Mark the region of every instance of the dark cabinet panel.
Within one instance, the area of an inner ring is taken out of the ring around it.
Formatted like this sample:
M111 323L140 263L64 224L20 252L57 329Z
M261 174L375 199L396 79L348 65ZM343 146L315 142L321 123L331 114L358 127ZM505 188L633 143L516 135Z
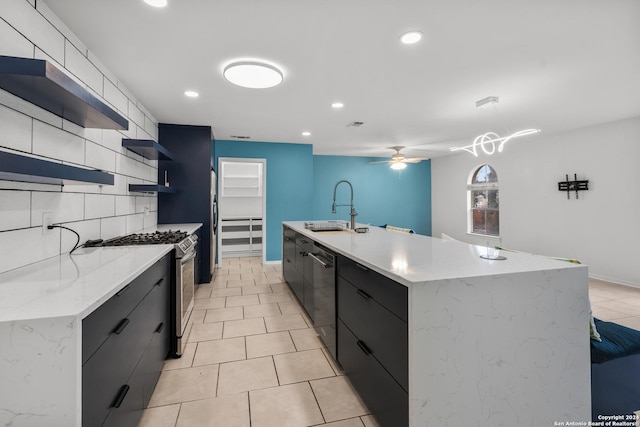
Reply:
M375 299L380 304L403 319L406 322L408 318L408 288L352 260L338 254L338 274Z
M106 302L83 320L82 359L83 365L96 350L106 341L117 326L135 307L156 283L161 280L169 282L170 254L157 262ZM84 331L91 331L85 334Z
M82 387L82 423L84 427L101 426L135 427L143 409L148 402L169 350L169 306L171 285L170 264L173 257L169 254L124 288L121 294L113 297L83 321L83 353L87 350L87 355L83 354ZM92 340L93 335L100 338ZM91 351L98 344L97 350Z
M355 335L367 345L371 352L371 356L376 358L392 375L407 392L408 390L408 334L407 323L379 304L372 298L342 278L338 275L338 315Z
M158 224L195 223L203 223L202 231L199 235L200 240L199 255L199 268L196 274L196 283L208 283L211 278L211 245L217 243L211 241L213 223L211 214L213 203L211 199L211 166L213 137L211 126L197 126L170 124L158 124L158 143L168 150L173 154L173 161L160 163L158 169L158 183L164 183L166 171L171 188L175 189L175 193L158 193Z
M338 323L338 359L350 381L382 427L409 427L409 408L408 395L376 359L370 354L366 343L360 340L348 329L339 318Z

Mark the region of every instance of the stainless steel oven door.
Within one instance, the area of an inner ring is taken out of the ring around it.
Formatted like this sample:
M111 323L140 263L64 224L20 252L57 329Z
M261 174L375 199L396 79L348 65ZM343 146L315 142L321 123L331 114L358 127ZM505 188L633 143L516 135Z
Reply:
M194 294L195 290L194 271L196 251L187 254L182 258L176 259L176 294L175 298L176 304L176 327L177 343L176 356L181 356L188 336L188 332L187 328L194 304Z

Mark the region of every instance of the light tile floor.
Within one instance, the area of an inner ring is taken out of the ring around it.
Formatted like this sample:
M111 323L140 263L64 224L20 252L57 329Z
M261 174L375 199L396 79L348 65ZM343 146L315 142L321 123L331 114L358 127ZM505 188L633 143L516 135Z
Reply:
M148 408L143 413L138 427L296 427L315 426L338 427L379 427L376 422L326 350L313 329L310 321L282 278L281 265L262 265L259 258L230 258L224 260L212 283L198 285L191 329L184 354L181 358L166 361Z
M609 283L601 280L590 279L589 291L593 315L602 320L611 321L640 331L640 288L626 286Z
M327 352L311 326L310 321L283 280L280 265L262 265L259 258L230 258L224 260L212 283L198 285L192 326L184 356L166 362L148 408L143 413L139 427L298 427L315 426L338 427L378 427L376 422ZM640 330L640 289L623 286L592 279L590 283L590 297L594 315L602 320L611 321Z

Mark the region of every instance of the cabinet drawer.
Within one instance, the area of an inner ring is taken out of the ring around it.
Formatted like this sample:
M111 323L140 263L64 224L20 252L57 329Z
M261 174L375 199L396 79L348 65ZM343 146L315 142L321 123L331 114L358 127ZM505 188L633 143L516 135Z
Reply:
M340 319L338 323L338 361L342 366L348 378L382 427L409 427L409 408L408 395L371 354L368 354L358 345L359 341Z
M122 319L126 318L127 316L153 287L161 281L169 282L170 256L172 255L168 254L135 279L84 319L82 325L83 330L82 341L82 363L84 364L91 356L107 339Z
M380 304L404 320L408 321L408 289L404 286L352 260L338 254L337 261L337 274L346 279L358 288L364 291L373 298Z
M168 310L168 296L169 287L167 283L153 288L133 312L123 319L123 326L119 332L112 333L102 346L84 364L82 372L82 391L83 427L100 426L108 414L116 398L132 373L161 323L166 322Z
M406 392L408 389L408 332L407 323L383 307L365 293L359 290L342 278L338 276L338 316L354 334L360 340L370 349L371 353L400 384Z

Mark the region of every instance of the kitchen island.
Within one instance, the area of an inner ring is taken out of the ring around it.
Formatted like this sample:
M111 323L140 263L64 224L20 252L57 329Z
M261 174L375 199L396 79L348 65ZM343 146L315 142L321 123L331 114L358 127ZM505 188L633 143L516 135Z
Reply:
M588 279L586 266L523 253L507 252L505 261L481 259L487 248L451 241L371 227L369 233L337 232L315 232L305 229L303 222L284 222L284 230L309 239L337 254L337 358L373 413L380 411L383 419L398 410L409 412L401 424L413 427L434 426L508 425L551 426L557 421L590 421L590 373ZM376 400L376 384L384 391L388 397ZM402 342L402 330L406 331L406 352L396 344ZM389 349L374 341L387 335ZM390 395L398 403L389 408ZM370 379L377 374L380 379L378 383Z

